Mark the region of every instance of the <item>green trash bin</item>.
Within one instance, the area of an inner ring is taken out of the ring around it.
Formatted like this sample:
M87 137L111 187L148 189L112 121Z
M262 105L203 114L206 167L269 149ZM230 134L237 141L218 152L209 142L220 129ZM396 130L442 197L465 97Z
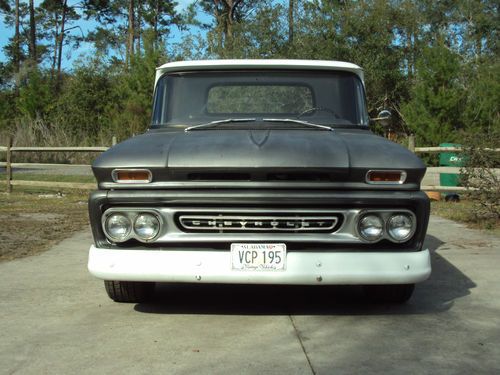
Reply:
M464 166L464 160L463 156L455 152L444 152L440 153L439 162L439 166L460 167ZM440 173L440 186L460 186L460 175L456 173ZM461 144L447 143L443 143L438 146L443 147L461 147Z

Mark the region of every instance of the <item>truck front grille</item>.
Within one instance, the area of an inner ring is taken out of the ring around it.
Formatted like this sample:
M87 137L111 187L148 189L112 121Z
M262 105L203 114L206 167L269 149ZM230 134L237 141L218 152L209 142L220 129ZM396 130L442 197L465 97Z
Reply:
M176 180L199 181L258 181L256 182L269 181L284 182L288 181L293 182L324 182L339 181L339 178L335 178L331 173L323 172L273 172L269 173L265 172L243 172L211 171L209 172L196 172L184 174L176 174L175 176Z
M239 233L257 232L262 233L271 233L275 232L286 233L332 233L339 227L342 215L337 213L323 215L277 214L278 215L268 214L264 215L243 213L239 214L232 213L228 214L218 214L180 213L177 222L179 227L182 231L189 232L209 233L211 232L220 233L224 232Z

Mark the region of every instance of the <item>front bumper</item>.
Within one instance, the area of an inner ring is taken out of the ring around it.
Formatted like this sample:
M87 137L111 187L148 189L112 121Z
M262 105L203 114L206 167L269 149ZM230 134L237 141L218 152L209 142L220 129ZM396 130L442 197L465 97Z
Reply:
M230 251L138 250L128 250L106 249L90 246L88 268L92 275L105 280L169 282L189 282L243 284L284 284L303 285L324 284L328 285L343 284L407 284L420 282L426 280L431 272L430 255L428 250L413 252L314 252L288 251L286 271L236 271L231 269Z

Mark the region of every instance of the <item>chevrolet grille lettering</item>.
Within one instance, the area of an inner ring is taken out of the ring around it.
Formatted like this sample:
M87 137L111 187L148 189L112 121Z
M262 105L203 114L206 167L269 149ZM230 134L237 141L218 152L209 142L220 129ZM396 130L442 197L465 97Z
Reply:
M212 230L216 232L225 231L249 231L288 232L313 231L318 230L322 231L329 230L334 230L339 218L335 214L330 217L323 217L305 216L299 217L295 214L292 219L290 216L259 216L255 217L242 215L239 217L233 214L223 215L225 214L211 215L199 214L201 215L180 215L179 220L181 227L185 229L209 231Z

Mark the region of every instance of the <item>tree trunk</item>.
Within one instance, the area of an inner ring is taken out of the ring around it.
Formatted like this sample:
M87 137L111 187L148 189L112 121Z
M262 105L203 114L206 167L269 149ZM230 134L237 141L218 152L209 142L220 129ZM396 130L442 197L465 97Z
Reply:
M225 0L227 10L226 25L226 37L228 41L231 41L233 36L233 30L232 32L233 23L234 9L235 5L232 0Z
M217 42L218 46L218 52L221 58L222 56L223 58L223 43L224 27L222 17L217 6L217 4L216 3L213 9L214 9L214 16L216 20L216 23L218 38Z
M234 13L236 9L241 0L224 0L225 8L226 8L225 27L224 49L232 52L234 43L233 42L233 35Z
M54 79L56 71L57 60L58 52L59 29L59 15L57 11L54 11L54 25L55 23L54 30L54 49L52 61L51 72L51 79Z
M288 17L288 41L289 45L293 45L294 29L294 0L289 0Z
M132 59L134 54L134 49L135 27L135 19L134 15L135 9L134 0L129 0L128 15L128 37L127 42L126 61L126 65L130 65Z
M154 49L157 50L159 43L158 26L159 6L159 0L156 0L155 3L155 8L153 29L154 35Z
M141 52L141 25L142 19L141 21L142 11L142 5L141 0L137 0L137 12L136 33L136 52L139 56Z
M67 9L67 0L64 0L61 18L60 32L59 35L60 35L59 39L58 48L57 71L57 81L56 90L58 91L60 87L62 79L61 70L61 65L63 46L65 30L65 24Z
M34 0L29 0L29 22L30 26L29 43L29 52L31 62L36 65L37 63L36 39L36 26L35 19Z
M19 86L20 59L20 35L19 28L20 30L19 4L19 0L15 0L15 24L14 47L14 53L13 57L15 74L15 85L16 95L17 97Z
M15 84L14 88L15 96L19 96L19 72L21 69L21 48L19 40L19 0L16 0L15 11L14 41L14 54L13 58L14 62L14 80Z

